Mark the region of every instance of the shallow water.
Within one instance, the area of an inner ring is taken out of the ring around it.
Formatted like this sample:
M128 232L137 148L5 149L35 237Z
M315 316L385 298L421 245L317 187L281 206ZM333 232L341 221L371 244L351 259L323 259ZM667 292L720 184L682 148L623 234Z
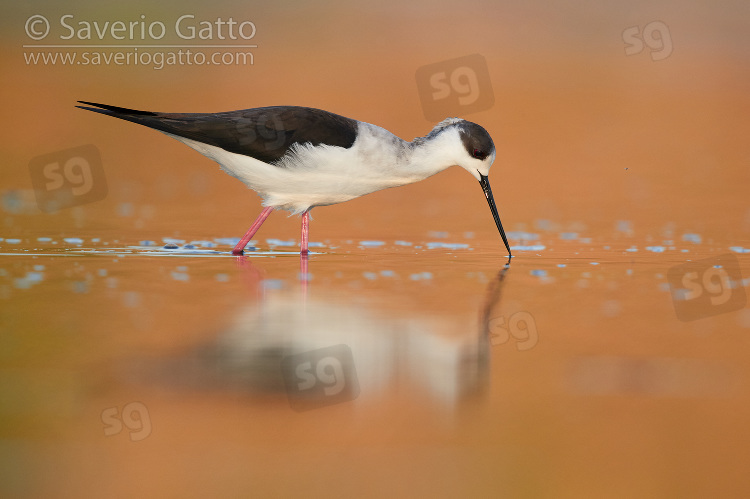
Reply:
M77 2L73 5L43 1L7 4L3 14L3 150L0 184L0 498L444 497L579 498L750 497L750 313L747 302L750 268L748 20L746 2L587 2L453 2L324 2L290 6L281 2L137 3ZM426 135L444 117L465 117L490 132L497 150L489 181L515 256L508 270L500 237L476 179L458 166L411 185L381 191L313 211L311 256L304 262L298 256L299 218L274 212L258 233L254 249L239 259L228 253L261 209L258 197L208 159L160 132L74 108L78 100L163 112L217 112L276 105L312 106L380 126L407 140ZM218 20L250 21L257 27L253 65L29 63L28 56L102 54L214 53L212 46L246 42L218 34ZM141 20L168 33L121 39L115 26ZM212 39L183 39L174 29L181 18L184 26L216 26Z
M110 238L85 233L66 238L41 234L0 241L0 293L3 309L3 420L12 431L5 440L11 488L24 493L77 497L90 490L136 496L145 490L165 490L178 496L211 489L224 495L253 486L299 496L315 479L333 481L337 495L356 494L364 480L378 482L387 477L395 493L406 486L411 494L473 495L489 489L546 496L563 487L594 493L602 484L585 484L592 471L619 490L637 495L644 488L676 494L733 489L746 481L749 368L747 351L750 316L745 302L749 279L733 280L735 270L749 277L748 256L742 245L703 241L696 233L657 241L630 235L606 245L584 234L543 231L510 233L515 256L507 268L498 242L437 232L419 240L330 240L316 244L308 259L301 260L292 241L258 239L244 257L231 257L232 237L211 240ZM670 276L686 262L704 260L703 298L670 285ZM442 470L430 481L413 482L411 474ZM288 481L290 467L299 480Z

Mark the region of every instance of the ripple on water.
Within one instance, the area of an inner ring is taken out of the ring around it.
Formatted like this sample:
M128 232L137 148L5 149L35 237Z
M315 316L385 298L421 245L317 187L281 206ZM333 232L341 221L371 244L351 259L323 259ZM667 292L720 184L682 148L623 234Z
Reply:
M692 242L696 244L700 244L702 242L702 238L699 234L691 233L686 233L682 235L682 239L683 241Z
M539 240L539 234L522 231L510 231L506 233L509 239L513 239L530 241Z
M215 238L213 241L218 244L223 245L235 246L240 242L240 238L226 237L222 237L220 238ZM250 244L254 243L254 241L250 241L249 245Z
M266 243L272 246L276 246L289 247L296 246L297 243L293 240L286 241L278 239L272 239L266 239Z
M208 248L212 248L216 247L216 243L212 242L213 241L201 240L194 240L189 243L189 244L194 246Z
M511 246L511 250L524 251L541 251L546 249L545 245L538 244L540 245L517 245Z
M432 242L427 242L427 248L430 249L440 248L447 249L468 249L470 245L462 243L454 243Z

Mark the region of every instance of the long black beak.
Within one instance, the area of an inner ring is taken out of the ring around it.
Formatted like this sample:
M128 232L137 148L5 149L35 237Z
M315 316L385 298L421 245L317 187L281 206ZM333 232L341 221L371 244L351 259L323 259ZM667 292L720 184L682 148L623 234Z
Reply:
M488 203L496 224L508 252L508 257L512 256L509 244L498 213L488 179L488 177L480 174L480 183Z

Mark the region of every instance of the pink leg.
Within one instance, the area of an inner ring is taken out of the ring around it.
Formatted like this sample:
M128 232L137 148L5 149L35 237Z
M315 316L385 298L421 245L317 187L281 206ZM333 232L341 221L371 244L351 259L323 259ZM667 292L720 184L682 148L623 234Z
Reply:
M305 211L302 216L301 233L301 255L308 255L308 243L309 221L309 211Z
M273 210L273 207L266 207L257 218L240 241L235 247L232 252L233 255L242 255L245 247Z
M309 279L308 260L308 253L301 253L300 258L300 277L302 293L303 299L306 299L307 295L308 283Z

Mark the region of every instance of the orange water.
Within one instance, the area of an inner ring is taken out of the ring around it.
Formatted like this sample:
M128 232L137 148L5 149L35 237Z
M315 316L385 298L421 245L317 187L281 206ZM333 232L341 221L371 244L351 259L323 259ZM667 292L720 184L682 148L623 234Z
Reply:
M747 287L750 274L750 209L747 203L748 67L744 42L748 18L739 6L641 2L627 8L529 3L520 8L483 2L434 5L380 3L367 6L329 2L292 8L215 2L210 5L77 6L74 19L174 19L190 10L198 19L252 18L259 29L253 67L33 67L23 63L24 23L35 12L53 19L68 12L51 2L32 12L17 8L4 17L4 52L2 214L0 221L0 439L3 497L439 496L498 497L743 497L750 491L746 465L750 457ZM424 118L415 81L417 68L473 53L485 56L495 104L465 117L485 126L499 150L490 178L503 223L519 248L505 273L502 244L477 183L457 167L414 185L382 191L344 204L312 210L309 280L300 280L300 261L292 246L272 246L267 239L299 242L299 220L274 213L256 236L257 250L237 260L217 238L240 237L260 210L258 198L197 153L152 130L72 108L77 99L159 111L209 112L279 104L316 106L382 126L407 139L426 134L434 124ZM39 211L28 168L35 158L91 143L100 154L107 185L95 184L102 199L51 213ZM353 359L333 358L345 371L322 371L317 380L328 388L356 373L360 390L343 401L313 397L304 413L293 410L297 392L281 377L283 359L339 345L349 347ZM664 60L624 53L623 30L655 21L668 25L674 51ZM218 255L162 250L166 239L215 242ZM703 295L686 301L669 279L676 275L682 287L700 285ZM699 271L681 266L705 259Z

